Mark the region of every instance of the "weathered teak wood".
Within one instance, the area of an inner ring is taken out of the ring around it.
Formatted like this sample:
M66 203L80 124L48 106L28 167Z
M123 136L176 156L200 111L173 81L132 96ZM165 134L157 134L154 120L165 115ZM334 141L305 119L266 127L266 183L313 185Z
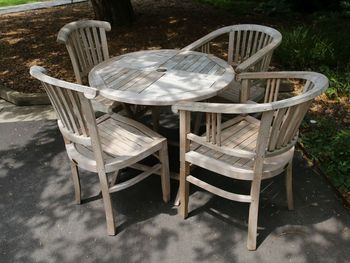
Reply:
M281 43L282 37L278 31L272 28L260 25L248 24L241 24L239 25L234 25L221 28L214 31L185 47L181 50L196 50L210 54L210 47L217 38L223 35L227 35L228 43L227 59L228 63L234 67L236 73L240 73L249 71L260 72L267 72L274 49ZM235 88L233 89L229 89L219 93L218 96L232 102L240 102L240 89ZM257 85L251 85L249 95L249 100L258 101L263 98L264 90Z
M173 110L180 112L180 197L181 201L180 214L184 217L188 215L189 183L194 184L222 197L236 201L250 203L248 226L248 235L247 246L249 250L256 250L257 227L259 200L261 180L270 178L286 171L286 187L288 208L293 210L292 177L292 162L295 144L297 140L299 126L313 99L324 91L328 86L328 80L324 75L312 72L261 72L259 73L242 73L237 76L243 87L248 87L251 82L258 80L265 84L264 88L265 92L264 103L228 104L196 102L182 102L173 106ZM232 193L213 186L190 175L189 165L204 168L229 178L251 181L251 188L250 193L245 195ZM298 80L305 85L301 94L285 99L278 98L280 84L289 79ZM201 137L191 133L190 124L191 112L204 112L206 116L206 132ZM234 118L222 123L221 114L238 114ZM261 116L259 119L252 116Z
M90 85L99 89L102 96L124 103L125 108L129 116L136 119L140 118L144 112L145 106L170 106L180 101L196 101L209 98L215 96L219 91L231 86L234 79L234 71L226 62L214 56L192 51L188 51L182 52L178 50L155 50L151 51L141 51L127 54L113 58L94 67L89 74L89 81ZM159 126L159 120L157 111L157 107L152 107L153 123L153 127L156 131ZM138 106L130 106L132 104Z
M193 51L167 50L153 50L151 51L142 51L126 54L101 63L93 68L89 74L89 80L90 86L99 89L102 96L114 100L131 104L153 106L170 106L181 101L197 101L209 98L216 95L220 91L230 86L234 80L234 72L231 66L224 61L214 56Z
M110 31L111 27L109 23L104 21L86 20L82 20L69 23L60 29L57 38L58 42L65 44L71 60L77 83L82 84L87 84L87 76L90 70L96 65L110 58L109 55L106 37L106 31ZM92 101L94 109L104 112L112 113L112 110L121 105L115 101L113 101L99 96L94 100Z
M117 114L105 114L96 120L90 101L98 96L98 89L76 84L70 83L50 77L46 73L43 67L33 66L30 70L31 75L41 81L58 116L58 126L64 138L67 154L71 161L71 168L75 191L75 199L77 203L81 202L80 184L78 167L90 171L98 173L105 209L108 235L116 234L115 223L110 194L127 188L146 178L153 173L161 175L161 183L164 201L168 203L170 196L170 180L167 147L167 140L143 125L135 121ZM118 171L126 167L132 166L150 155L156 155L160 162L152 167L142 165L141 169L134 167L142 172L137 176L120 184L114 185ZM108 173L116 173L114 177L109 184Z

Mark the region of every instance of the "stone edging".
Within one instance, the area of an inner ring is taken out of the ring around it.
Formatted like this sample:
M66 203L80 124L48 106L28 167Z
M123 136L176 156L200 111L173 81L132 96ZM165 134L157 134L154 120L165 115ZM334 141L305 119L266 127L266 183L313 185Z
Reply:
M0 87L0 97L7 101L12 103L18 106L40 105L49 105L50 103L49 99L46 93L25 93L16 91L9 88L4 87Z

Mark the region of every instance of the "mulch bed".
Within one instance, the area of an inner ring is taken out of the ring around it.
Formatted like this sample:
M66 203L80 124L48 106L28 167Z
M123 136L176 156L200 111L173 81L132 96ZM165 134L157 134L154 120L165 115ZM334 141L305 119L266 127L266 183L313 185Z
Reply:
M56 42L57 33L62 26L69 22L84 19L93 19L94 17L92 9L87 2L64 6L5 15L0 16L0 86L6 87L23 92L43 92L37 81L31 78L28 72L30 67L35 64L43 66L49 70L50 75L70 81L75 81L72 67L65 46ZM134 0L133 4L136 16L136 20L132 26L112 27L112 31L107 34L110 55L113 56L140 50L168 48L181 48L213 30L223 26L240 23L258 23L266 24L257 17L235 17L232 13L190 0L158 0Z

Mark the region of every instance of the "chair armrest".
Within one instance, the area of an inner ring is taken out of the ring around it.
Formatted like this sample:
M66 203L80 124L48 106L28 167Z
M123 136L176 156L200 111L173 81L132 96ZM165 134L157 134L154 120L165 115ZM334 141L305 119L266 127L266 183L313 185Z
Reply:
M213 38L208 38L208 34L207 36L205 36L199 39L185 47L180 50L182 51L194 51L200 47L208 43Z
M63 88L80 92L82 92L86 98L91 99L93 99L98 96L99 92L99 90L93 87L86 86L74 83L67 82L62 80L56 79L47 75L46 74L46 69L42 67L38 66L32 66L30 69L30 75L36 78L41 81L52 85L57 86L63 87Z
M307 71L277 71L273 72L243 72L239 74L236 75L236 79L239 81L246 79L252 80L259 79L271 79L275 78L284 79L302 79L309 80L324 79L323 75L319 73Z
M182 111L214 113L233 114L247 114L264 112L292 106L298 104L311 100L325 91L329 85L327 77L319 73L313 72L285 72L258 72L242 73L238 74L237 79L238 81L260 79L300 79L308 82L312 82L313 86L318 87L307 90L303 93L297 96L273 102L253 104L248 103L240 104L211 103L197 102L187 102L183 101L172 106L172 110L175 112Z
M258 104L245 103L243 104L237 104L215 103L193 102L181 102L172 106L172 110L176 113L179 111L203 112L210 113L236 114L246 114L262 112L266 111L273 110L272 103Z
M228 32L227 30L233 26L229 26L227 27L221 28L210 33L204 36L192 43L181 49L181 51L191 51L195 50L200 47L206 44L217 37Z

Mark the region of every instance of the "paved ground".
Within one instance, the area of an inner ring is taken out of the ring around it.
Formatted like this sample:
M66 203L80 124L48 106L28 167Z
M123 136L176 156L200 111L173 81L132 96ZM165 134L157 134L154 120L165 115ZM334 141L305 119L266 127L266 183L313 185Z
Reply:
M0 123L13 122L24 121L47 120L52 120L56 119L56 115L51 105L42 105L26 107L27 106L22 106L18 107L0 98Z
M172 181L172 202L164 205L161 200L160 179L155 175L127 190L113 194L114 207L118 222L118 234L113 237L107 236L102 201L100 197L97 176L89 173L83 173L82 181L84 204L78 206L73 203L73 190L67 158L61 137L54 121L44 120L40 121L10 122L0 122L0 262L165 262L350 262L349 252L350 236L350 214L323 177L313 173L299 153L295 157L294 167L295 183L295 211L287 211L282 176L272 181L265 181L260 210L259 225L259 246L257 252L247 252L246 247L246 227L248 206L219 198L192 187L190 210L191 214L187 220L183 220L178 216L176 207L172 206L178 186L176 181ZM244 190L247 186L221 180L217 183ZM211 180L211 175L198 170L194 172Z

